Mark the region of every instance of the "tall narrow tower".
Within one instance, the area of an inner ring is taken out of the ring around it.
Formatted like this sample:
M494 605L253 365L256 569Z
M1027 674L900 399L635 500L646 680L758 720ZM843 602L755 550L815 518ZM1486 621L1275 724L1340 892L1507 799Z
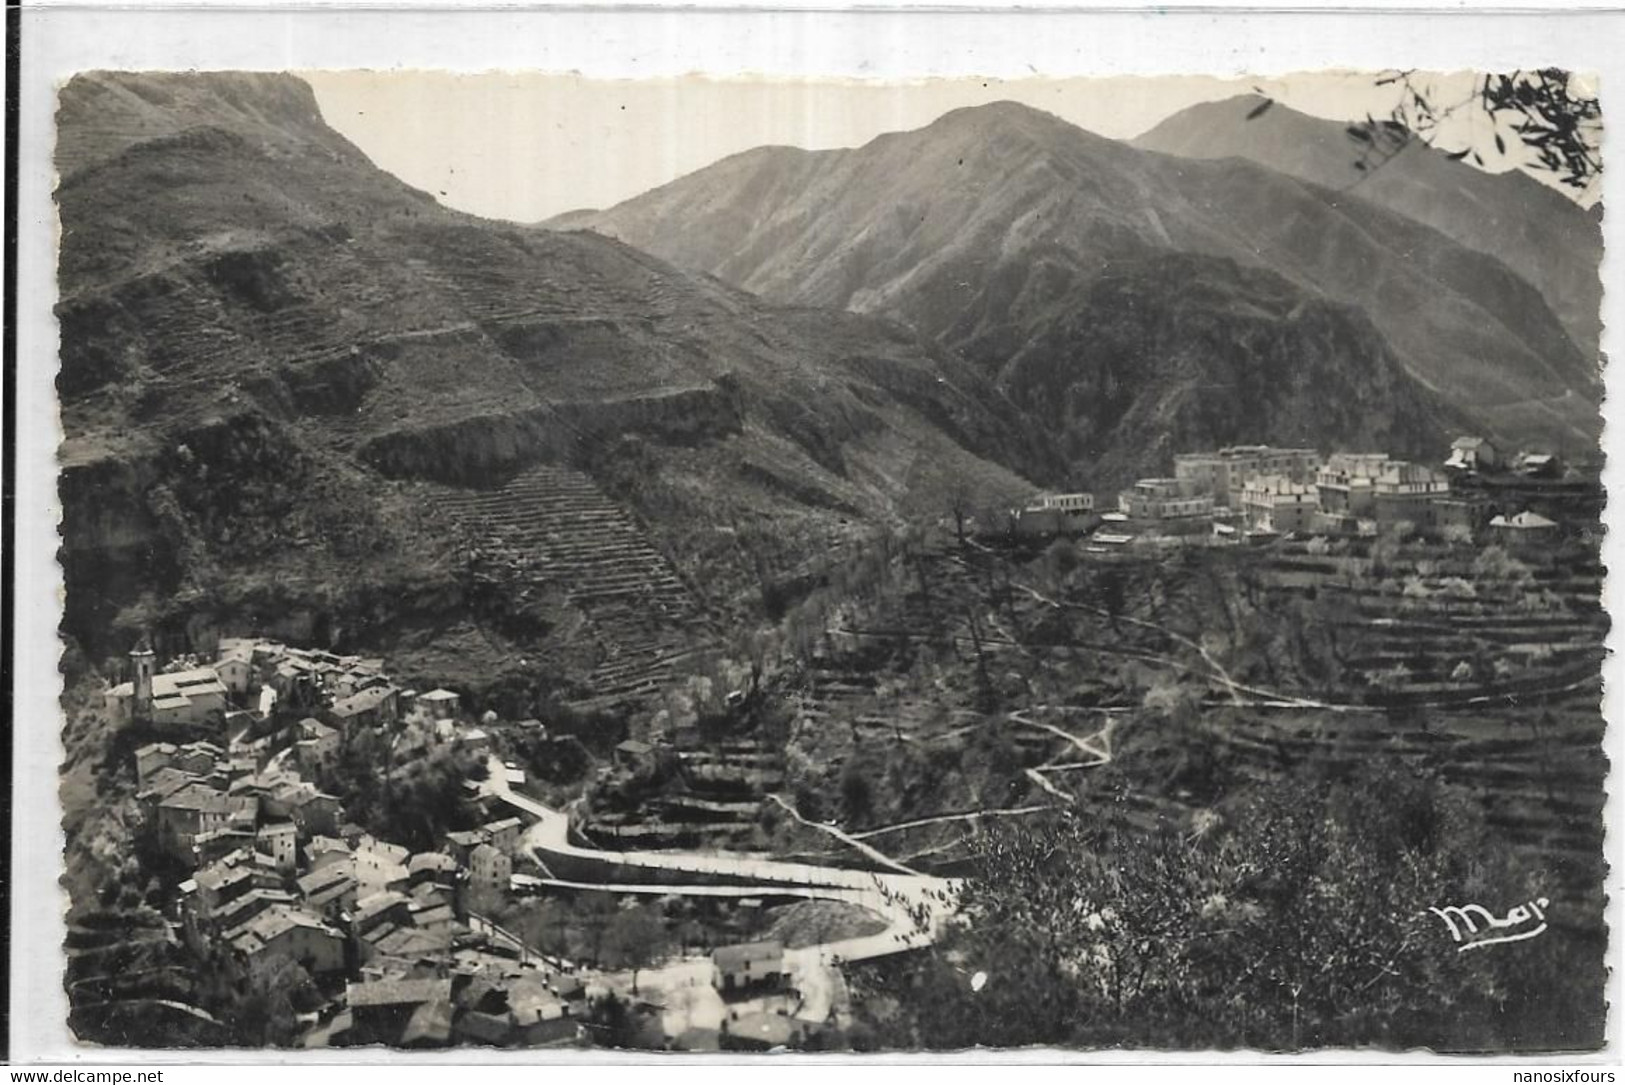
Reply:
M152 716L153 678L155 667L155 655L144 637L131 652L133 694L131 706L132 719L143 722L150 721Z

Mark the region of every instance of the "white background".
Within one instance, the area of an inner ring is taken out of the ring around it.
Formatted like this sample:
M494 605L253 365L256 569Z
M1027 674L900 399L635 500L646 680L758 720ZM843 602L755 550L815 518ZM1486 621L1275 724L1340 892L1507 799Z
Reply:
M1605 119L1625 115L1612 92L1625 84L1625 39L1619 14L1602 12L1600 0L1561 9L1482 5L1478 11L1339 11L1322 2L1291 14L1238 9L978 11L952 0L930 12L883 9L750 11L737 7L682 11L669 4L637 10L405 10L409 5L269 10L222 4L176 7L39 5L23 12L18 353L17 629L11 643L16 678L12 950L12 1049L14 1062L175 1063L177 1053L120 1052L75 1046L65 1028L66 1000L61 987L62 895L56 884L62 847L56 792L59 720L56 634L62 578L53 558L57 544L54 280L54 212L50 201L53 87L84 69L235 69L440 67L463 70L526 69L621 77L706 73L894 79L968 75L999 76L1207 73L1273 75L1324 67L1507 68L1551 65L1600 73ZM1611 832L1610 927L1617 930L1625 861ZM1618 258L1605 264L1609 329L1622 325ZM1616 509L1609 507L1608 565L1623 568ZM1618 1033L1621 957L1614 939L1611 1036ZM1604 205L1625 208L1625 174L1606 177ZM1607 664L1609 717L1621 720L1617 665ZM216 1052L201 1056L213 1062L266 1062L266 1055ZM1396 1056L1318 1055L1316 1061L1394 1062ZM502 1061L504 1056L458 1052L457 1062ZM1484 1068L1492 1080L1511 1081L1510 1067ZM1622 744L1612 728L1606 748L1617 761ZM378 1053L349 1052L349 1060L378 1061ZM1618 334L1609 330L1604 347L1616 354ZM1617 427L1610 424L1605 448L1617 443ZM1601 1060L1618 1065L1617 1043ZM1609 802L1609 825L1617 823L1617 801ZM1616 218L1609 219L1609 241L1619 235Z

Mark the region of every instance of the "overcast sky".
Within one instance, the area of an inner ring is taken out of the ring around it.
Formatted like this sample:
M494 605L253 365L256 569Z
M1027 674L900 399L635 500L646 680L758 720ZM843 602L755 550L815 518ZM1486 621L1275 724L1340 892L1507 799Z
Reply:
M920 128L952 108L1012 99L1042 108L1101 135L1130 139L1191 104L1251 92L1255 87L1303 112L1340 119L1387 114L1395 91L1374 86L1372 73L1328 73L1269 80L1222 80L1210 77L1130 77L1022 81L940 80L907 84L703 79L607 81L533 73L462 74L426 71L366 72L300 72L313 85L326 120L364 150L380 166L458 209L489 217L532 223L571 209L606 207L735 153L763 145L792 145L812 149L857 146L884 132ZM1466 84L1448 75L1439 87L1440 101Z

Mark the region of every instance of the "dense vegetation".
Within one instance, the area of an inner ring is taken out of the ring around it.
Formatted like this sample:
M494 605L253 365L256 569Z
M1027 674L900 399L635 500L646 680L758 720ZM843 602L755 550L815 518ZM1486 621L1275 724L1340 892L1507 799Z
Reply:
M1592 1046L1602 1041L1601 960L1596 940L1557 926L1540 938L1461 954L1429 907L1476 901L1518 903L1541 896L1542 886L1529 868L1483 862L1474 844L1485 830L1473 803L1432 775L1378 768L1342 780L1286 779L1254 790L1228 812L1146 834L1126 830L1105 812L987 833L980 840L960 924L930 953L862 970L860 1003L870 1017L858 1042L900 1048L1034 1045L1291 1050L1318 1046L1496 1050Z

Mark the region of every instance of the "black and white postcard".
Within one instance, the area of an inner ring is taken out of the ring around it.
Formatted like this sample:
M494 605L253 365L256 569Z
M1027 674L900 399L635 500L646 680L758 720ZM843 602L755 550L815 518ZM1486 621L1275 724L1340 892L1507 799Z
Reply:
M82 67L51 87L56 355L24 358L24 377L53 373L61 608L48 629L59 658L60 981L69 1043L123 1049L397 1053L423 1050L928 1053L960 1050L1593 1053L1607 1044L1603 255L1604 102L1595 70L1556 66L1314 68L1263 75L1030 73L1024 78L681 77L289 65Z

